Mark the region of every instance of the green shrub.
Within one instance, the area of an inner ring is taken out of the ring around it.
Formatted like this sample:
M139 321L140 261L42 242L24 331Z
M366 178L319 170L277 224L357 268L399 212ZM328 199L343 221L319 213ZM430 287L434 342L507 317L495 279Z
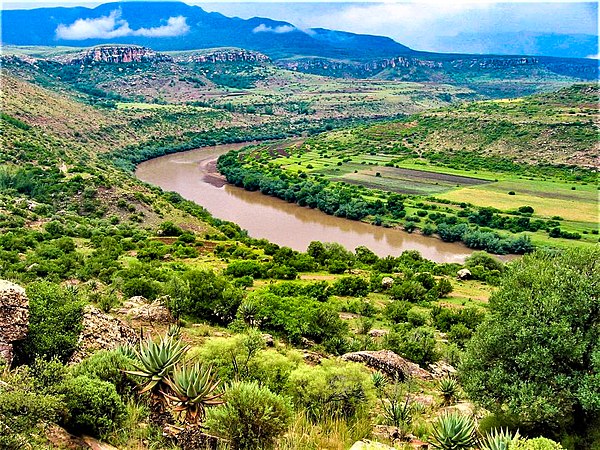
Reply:
M24 444L37 424L43 421L55 422L66 415L66 410L60 397L16 390L5 390L0 387L0 448L10 449L27 448Z
M469 417L468 417L455 412L451 413L447 413L437 418L433 425L432 439L430 441L433 447L442 450L467 450L472 448L476 444L475 431L475 422Z
M290 403L285 398L273 393L267 387L260 387L257 383L239 382L232 385L227 389L223 398L224 404L208 410L206 424L210 431L225 438L230 439L232 450L270 449L274 447L277 438L284 433L291 418L292 410Z
M70 370L74 377L83 376L108 382L114 385L119 394L131 393L136 385L124 371L127 370L133 370L133 361L116 350L106 351L108 350L100 350L82 361Z
M332 287L332 290L335 295L344 296L364 297L369 293L370 287L369 282L364 278L357 276L344 276L335 281Z
M32 361L36 358L41 357L47 359L56 358L65 363L76 348L80 331L82 327L83 309L84 303L77 296L75 291L62 288L58 285L47 282L39 282L28 285L27 292L29 300L29 330L26 338L17 350L21 358L27 361Z
M124 421L126 414L126 408L114 385L108 382L81 375L66 381L61 388L61 392L64 396L65 404L68 409L69 413L64 425L77 433L89 433L95 436L101 436L119 425Z
M510 450L562 450L563 448L560 444L547 438L539 437L538 438L528 439L521 438L516 441L511 443Z
M385 337L383 345L386 348L422 366L424 366L437 360L439 356L436 350L436 343L433 332L430 328L423 326L414 328L410 325L401 325Z
M322 417L340 417L349 418L357 416L360 412L366 410L373 397L373 384L370 376L364 367L356 363L343 363L332 360L325 360L317 367L300 366L291 373L288 385L288 390L295 404L301 408L305 408L313 419L318 419Z

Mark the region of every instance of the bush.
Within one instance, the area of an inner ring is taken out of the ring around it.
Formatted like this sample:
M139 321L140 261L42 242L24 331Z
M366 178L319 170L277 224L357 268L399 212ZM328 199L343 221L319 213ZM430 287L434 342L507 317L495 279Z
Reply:
M83 308L84 304L72 290L62 288L58 285L46 282L39 282L28 285L27 292L29 300L29 330L26 338L17 349L20 360L31 361L38 357L49 359L55 357L65 363L76 348L80 332L82 328Z
M289 380L288 391L291 395L294 402L299 408L305 408L313 419L319 420L323 417L336 417L351 418L366 410L368 405L373 398L373 387L370 375L364 367L356 363L343 363L327 359L322 361L321 365L315 367L301 366L292 373Z
M438 355L436 351L436 342L434 336L433 331L427 327L423 327L414 328L410 325L401 325L394 331L388 334L384 340L384 347L422 366L425 366L430 363L434 362L438 359Z
M127 370L133 370L133 361L117 350L101 350L72 367L71 372L75 377L79 376L83 376L108 382L114 385L119 394L131 393L136 385L124 371Z
M363 278L358 276L345 276L340 278L333 284L332 288L334 295L344 296L363 297L368 294L370 289L369 282Z
M515 441L511 442L510 446L510 450L562 450L563 448L560 444L547 438L539 437L538 438L528 439L521 438Z
M265 387L261 387L256 383L240 382L232 385L227 389L224 396L225 404L208 410L206 424L210 431L225 438L230 439L232 450L270 449L274 447L277 438L284 433L291 418L292 410L291 406L285 398L273 393Z
M64 425L76 433L89 433L95 436L101 436L121 424L126 416L126 407L117 392L114 385L108 382L81 375L66 381L61 388L61 392L64 396L65 404L70 411Z
M395 323L402 323L408 321L408 312L413 306L410 302L402 301L394 301L386 306L384 311L384 315L390 320Z
M409 280L403 282L399 284L394 284L389 291L390 295L393 299L411 302L418 302L424 300L427 290L422 284L416 281Z

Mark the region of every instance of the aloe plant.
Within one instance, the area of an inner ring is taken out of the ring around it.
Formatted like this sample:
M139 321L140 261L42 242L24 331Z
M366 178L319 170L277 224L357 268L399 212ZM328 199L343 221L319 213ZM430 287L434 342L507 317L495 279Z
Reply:
M205 368L199 363L179 366L173 372L166 380L167 385L171 388L173 394L164 393L165 397L169 400L175 403L173 410L182 414L186 423L196 424L204 419L206 407L216 405L223 403L220 399L223 394L218 391L220 382L216 380L210 368Z
M451 413L446 413L438 418L433 425L432 438L430 442L434 448L445 450L464 450L472 448L476 444L475 431L476 424L470 417L455 412Z
M455 378L451 377L445 377L439 380L438 387L442 395L443 399L443 404L446 406L455 403L459 396L459 387L458 382Z
M164 388L166 378L173 370L175 366L182 358L189 347L168 335L163 337L157 342L151 339L140 343L139 347L136 351L136 360L134 364L136 371L127 371L128 374L139 376L147 379L140 392L141 393L149 392L156 397Z
M489 432L482 438L480 440L479 444L481 450L508 450L511 443L515 440L519 438L520 436L518 431L514 434L509 431L508 429L504 430L503 428L497 429L497 428Z

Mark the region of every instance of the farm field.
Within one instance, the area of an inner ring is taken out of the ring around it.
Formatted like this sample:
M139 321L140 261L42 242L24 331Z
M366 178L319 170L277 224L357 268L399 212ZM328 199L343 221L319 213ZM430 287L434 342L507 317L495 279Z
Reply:
M527 236L535 245L548 246L588 245L598 243L598 206L597 175L593 153L596 144L592 138L595 118L589 106L593 90L588 84L550 94L515 100L477 102L437 111L422 113L403 120L363 126L325 133L293 144L264 144L244 150L248 169L267 178L260 183L267 185L273 177L294 176L288 184L297 185L304 202L346 217L409 230L419 229L429 234L443 222L451 226L461 223L470 223L485 229L493 229L498 239L509 239L513 236ZM310 197L310 182L331 190L331 201ZM353 207L338 214L335 198L343 192L355 200ZM384 210L391 194L400 195L402 211ZM484 127L474 118L492 113L496 119L496 128ZM462 148L455 147L457 132L465 134L470 133ZM563 154L579 155L574 164L565 164ZM535 148L539 149L536 159L521 160L521 154L532 155ZM541 137L538 133L545 134L545 148L539 148ZM459 130L453 121L457 116L464 127ZM553 164L547 162L555 156L559 159ZM444 147L444 133L448 134L448 142ZM546 107L544 116L538 111ZM278 189L277 184L267 190Z

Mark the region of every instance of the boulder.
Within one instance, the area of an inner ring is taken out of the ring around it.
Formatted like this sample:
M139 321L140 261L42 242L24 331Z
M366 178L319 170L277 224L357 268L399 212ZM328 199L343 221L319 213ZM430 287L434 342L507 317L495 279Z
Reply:
M373 369L381 371L390 377L402 380L409 378L415 378L427 380L432 379L432 375L418 365L403 358L389 350L382 350L378 351L362 351L344 354L341 358L344 360L362 363Z
M389 334L389 330L381 329L371 329L368 333L369 336L372 337L377 338L385 336L388 334Z
M460 280L465 280L470 279L472 275L469 269L463 268L457 272L457 279Z
M86 357L99 350L110 350L116 348L121 345L134 345L139 341L138 336L134 329L121 320L106 314L90 305L84 307L82 329L79 338L77 351L70 358L69 363L78 363Z
M0 357L10 365L13 358L13 344L25 338L28 330L29 322L29 303L24 289L20 286L5 280L0 280Z
M350 449L351 450L394 450L394 448L382 443L370 441L362 440L364 441L359 441L354 443Z
M383 289L388 289L392 287L394 283L394 279L390 277L383 277L381 281L381 285Z
M274 345L274 340L272 335L270 334L262 334L262 338L264 342L267 347L273 347Z
M448 376L456 376L457 371L452 365L439 361L441 362L430 364L429 368L434 378L442 378Z
M168 309L160 299L150 302L145 298L141 296L135 296L130 298L124 303L123 307L118 310L118 313L125 315L131 319L151 323L170 324L176 322Z

